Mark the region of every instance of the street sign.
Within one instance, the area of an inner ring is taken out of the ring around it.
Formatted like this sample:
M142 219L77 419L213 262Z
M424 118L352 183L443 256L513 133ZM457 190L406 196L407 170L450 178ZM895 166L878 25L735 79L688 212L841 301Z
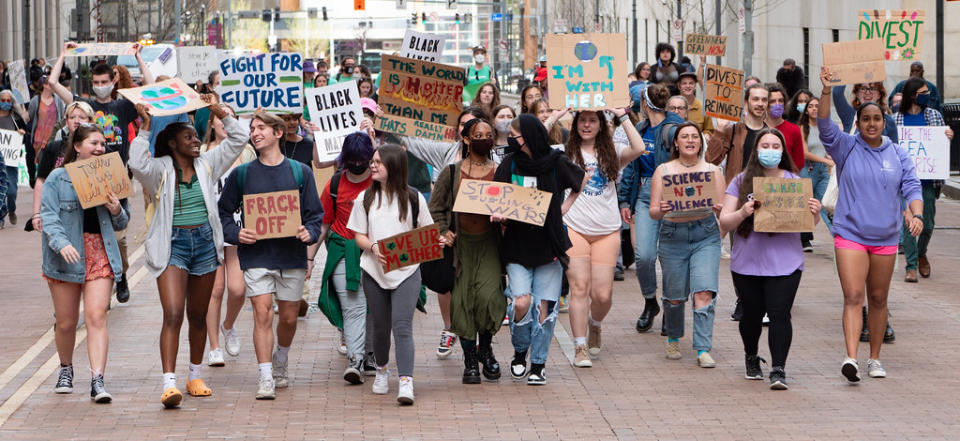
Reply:
M494 22L501 22L503 19L503 14L501 13L492 13L491 16L491 21Z
M437 12L435 11L430 13L429 17L431 21L436 22L439 20L439 16Z
M504 50L507 50L508 48L508 44L507 40L503 39L502 38L499 42L500 48Z
M670 22L670 41L673 42L682 41L683 37L683 21L679 19L675 19Z
M743 7L740 7L737 12L738 18L738 32L741 34L745 33L745 11Z
M584 29L581 27L573 27L572 29L572 33L576 34L580 34L584 33Z

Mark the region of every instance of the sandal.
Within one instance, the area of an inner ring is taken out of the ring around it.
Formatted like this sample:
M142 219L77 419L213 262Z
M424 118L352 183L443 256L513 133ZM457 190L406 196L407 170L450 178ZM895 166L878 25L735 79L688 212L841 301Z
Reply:
M201 397L210 396L212 393L211 389L208 387L202 379L197 378L187 383L187 390L190 395L196 397Z
M161 397L161 401L165 408L171 408L178 407L182 400L182 394L176 387L171 387L166 389L163 393Z

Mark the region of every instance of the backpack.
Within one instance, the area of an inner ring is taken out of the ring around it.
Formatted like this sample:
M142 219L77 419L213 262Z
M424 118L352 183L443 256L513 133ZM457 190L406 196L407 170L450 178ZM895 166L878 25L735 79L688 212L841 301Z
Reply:
M330 224L332 226L336 219L336 213L339 184L343 171L339 170L335 172L330 181L330 195L332 202L332 216Z
M297 184L299 192L303 191L305 180L301 164L298 162L285 157L284 160L290 167ZM242 205L242 197L244 193L246 177L250 162L239 165L237 168L237 184L240 191L238 193L238 203Z

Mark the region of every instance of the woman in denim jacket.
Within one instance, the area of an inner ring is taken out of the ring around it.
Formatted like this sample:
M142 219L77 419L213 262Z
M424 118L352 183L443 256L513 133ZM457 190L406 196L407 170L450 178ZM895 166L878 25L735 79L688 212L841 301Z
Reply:
M108 342L106 319L115 275L121 272L120 252L115 232L126 228L129 218L129 210L125 202L121 203L113 194L109 194L109 202L105 205L82 209L70 178L65 169L60 166L49 175L43 187L40 215L44 226L42 240L42 272L50 288L56 318L55 339L60 360L60 367L55 393L71 393L73 386L72 356L75 343L80 301L83 300L89 362L93 377L91 381L91 399L98 403L109 403L113 398L105 391L103 374L106 362ZM101 155L105 152L105 139L100 127L85 123L75 130L68 141L64 164Z

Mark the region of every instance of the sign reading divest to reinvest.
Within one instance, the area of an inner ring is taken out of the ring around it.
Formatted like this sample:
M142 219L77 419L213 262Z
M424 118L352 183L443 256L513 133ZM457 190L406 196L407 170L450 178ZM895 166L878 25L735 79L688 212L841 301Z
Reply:
M671 208L671 212L684 212L712 208L718 201L718 197L715 180L715 171L696 171L665 175L662 178L663 185L662 200L668 202Z
M217 91L220 95L221 101L235 110L237 114L251 113L260 107L269 112L286 113L301 113L303 109L302 88L302 56L296 53L268 53L259 55L241 56L221 56L219 66L221 84Z
M545 38L550 106L555 109L573 108L575 110L597 110L616 107L627 107L631 105L626 81L622 80L627 76L626 39L625 34L548 34Z
M536 225L543 226L552 195L548 192L507 183L467 179L462 179L453 209L454 212L482 214L489 215L498 215L508 219Z
M456 140L457 118L463 107L462 97L465 75L464 68L389 55L382 55L380 83L378 93L380 106L384 114L377 119L377 129L395 134L437 140Z
M707 116L734 121L740 121L743 105L743 91L744 71L715 65L706 65L705 70L705 86L704 111Z

